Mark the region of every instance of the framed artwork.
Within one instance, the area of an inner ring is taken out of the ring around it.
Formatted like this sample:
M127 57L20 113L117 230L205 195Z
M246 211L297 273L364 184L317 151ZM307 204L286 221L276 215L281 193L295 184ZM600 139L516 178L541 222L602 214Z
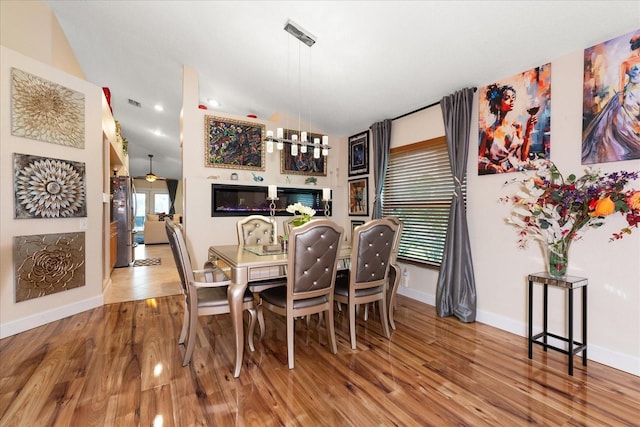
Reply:
M321 156L317 159L314 158L312 147L307 146L307 153L302 153L299 145L297 156L291 155L291 144L285 142L280 154L281 158L281 174L292 174L314 176L327 176L327 156ZM298 134L298 131L288 129L284 129L284 139L291 139L291 135ZM322 135L313 133L308 133L308 140L313 141L315 137L321 140Z
M86 182L85 163L24 154L14 153L13 158L15 211L14 215L15 219L42 218L60 218L87 217L86 194Z
M368 216L368 176L363 178L353 179L349 180L349 215L356 216Z
M35 235L25 236L14 236L13 251L15 278L15 303L80 287L85 286L85 232L80 232Z
M537 169L540 163L536 160L550 159L551 130L551 62L479 88L478 107L479 125L478 156L478 174L482 175L514 172Z
M584 68L582 142L582 164L588 164L640 159L640 119L638 115L638 99L640 92L637 82L638 78L640 43L640 29L586 49L584 53Z
M265 126L261 124L211 116L205 116L204 132L205 142L205 167L214 167L265 171L264 139Z
M12 67L11 120L11 134L13 135L66 146L83 149L85 144L85 98L84 94L18 69Z
M353 241L354 231L356 227L364 224L366 222L363 220L352 220L351 223L351 237L350 241Z
M348 141L348 164L349 162L348 175L350 176L364 174L369 174L369 131L364 132L351 136Z

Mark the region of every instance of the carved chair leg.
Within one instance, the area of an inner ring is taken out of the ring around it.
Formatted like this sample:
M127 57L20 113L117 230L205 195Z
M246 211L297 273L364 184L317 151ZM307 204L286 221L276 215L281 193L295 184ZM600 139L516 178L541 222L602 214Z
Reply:
M260 336L259 340L262 341L264 337L265 333L265 325L263 308L261 302L257 307L257 320L260 327Z
M287 343L288 365L289 369L294 369L294 345L295 325L293 317L287 315L286 323L287 339Z
M255 351L254 340L254 336L256 320L257 316L256 311L256 309L248 309L247 311L249 312L250 318L249 328L248 335L248 339L249 347L252 352Z
M184 307L184 313L183 318L182 329L180 334L178 343L180 344L184 344L187 335L189 323L189 307L187 303L186 297L185 296Z

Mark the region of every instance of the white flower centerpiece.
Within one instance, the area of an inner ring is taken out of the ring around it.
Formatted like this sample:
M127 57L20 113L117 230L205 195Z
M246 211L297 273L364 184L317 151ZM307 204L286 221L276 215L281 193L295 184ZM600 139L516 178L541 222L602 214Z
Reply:
M304 224L310 221L312 217L316 214L315 210L298 202L287 206L286 211L293 214L297 216L293 221L294 226L299 226Z

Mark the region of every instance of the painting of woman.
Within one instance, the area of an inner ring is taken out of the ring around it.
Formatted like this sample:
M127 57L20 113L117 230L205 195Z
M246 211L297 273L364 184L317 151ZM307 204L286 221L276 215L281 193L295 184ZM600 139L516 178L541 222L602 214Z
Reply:
M582 153L582 163L587 164L636 159L640 158L640 32L635 32L609 41L585 50L585 80L583 109L584 113ZM621 48L628 45L626 54L621 53Z
M533 168L532 159L548 157L548 149L550 105L550 64L522 73L502 83L493 83L480 90L480 109L478 157L478 170L480 175L503 173ZM525 100L518 100L516 87L525 94ZM535 131L540 120L542 127Z

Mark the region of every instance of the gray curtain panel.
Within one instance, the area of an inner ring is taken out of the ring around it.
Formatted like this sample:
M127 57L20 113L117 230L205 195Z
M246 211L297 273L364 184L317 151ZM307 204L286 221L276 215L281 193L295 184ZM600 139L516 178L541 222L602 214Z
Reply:
M168 190L170 201L170 207L169 214L175 214L175 205L174 207L178 183L178 180L171 179L167 179L166 182Z
M374 153L374 164L373 168L374 174L375 193L372 216L372 219L382 218L382 209L380 201L382 190L387 169L390 147L390 140L392 121L390 118L383 121L374 123L370 128L372 135L372 142Z
M471 88L466 88L442 99L441 106L443 114L447 144L452 172L454 177L455 189L449 215L449 224L437 286L436 295L436 307L438 315L442 317L454 315L463 322L474 322L476 317L476 289L466 214L466 209L460 184L464 182L469 144L472 105L475 90Z

